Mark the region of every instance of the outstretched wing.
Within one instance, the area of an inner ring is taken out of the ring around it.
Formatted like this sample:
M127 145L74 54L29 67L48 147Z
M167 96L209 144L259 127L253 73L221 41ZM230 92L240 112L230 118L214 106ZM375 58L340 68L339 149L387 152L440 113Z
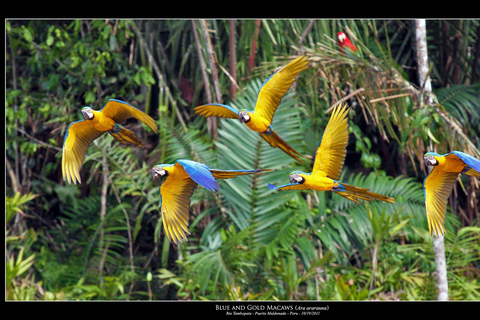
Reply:
M90 121L80 120L81 121L72 122L67 129L64 140L62 156L62 171L63 179L68 181L71 185L72 181L74 184L81 183L81 180L79 172L86 150L90 143L104 133L95 129Z
M210 169L210 171L215 179L224 179L235 178L238 176L243 175L247 175L259 172L266 171L270 171L270 169L264 169L244 170L226 170Z
M462 152L458 151L453 151L448 155L445 157L456 156L462 160L470 169L470 170L465 173L476 176L480 175L480 160L472 156ZM471 170L472 169L476 171L476 173L474 172L470 172Z
M458 173L447 172L443 171L436 167L434 167L424 180L424 193L427 218L430 234L434 233L437 237L445 233L444 225L447 202L449 196L452 190L455 181L458 175Z
M219 186L214 177L210 171L210 169L207 165L194 161L181 159L176 162L182 165L187 174L197 183L205 188L210 191L218 191Z
M213 116L215 116L225 118L238 119L238 111L231 107L227 105L213 103L211 104L198 106L194 108L196 114L198 114L207 118Z
M338 180L342 170L346 154L346 149L348 142L349 135L348 126L348 114L349 108L345 105L335 107L318 146L314 160L314 165L312 170L312 174L323 172L331 179Z
M190 199L197 184L189 177L180 179L168 176L160 188L160 192L162 200L162 205L161 209L162 213L162 220L164 227L165 233L171 243L183 242L183 240L188 240L185 233L189 234L188 228L189 220Z
M297 58L276 72L264 82L259 92L255 108L254 113L259 115L266 119L271 123L275 112L280 103L281 100L293 83L300 72L308 68L309 65L308 56L302 56Z
M100 111L105 115L113 119L115 122L120 123L130 118L135 118L142 122L148 126L156 133L158 133L158 127L155 122L155 120L147 114L131 105L125 102L118 100L110 99Z

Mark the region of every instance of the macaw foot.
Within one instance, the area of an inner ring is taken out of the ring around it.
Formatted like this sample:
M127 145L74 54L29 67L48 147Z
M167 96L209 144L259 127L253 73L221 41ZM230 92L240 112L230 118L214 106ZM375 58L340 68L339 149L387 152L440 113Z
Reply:
M114 128L113 126L112 130L108 131L108 133L113 134L117 134L121 132L122 130L120 126L119 125L115 123Z
M335 180L334 181L334 185L331 191L336 192L341 192L345 191L345 187L339 182Z

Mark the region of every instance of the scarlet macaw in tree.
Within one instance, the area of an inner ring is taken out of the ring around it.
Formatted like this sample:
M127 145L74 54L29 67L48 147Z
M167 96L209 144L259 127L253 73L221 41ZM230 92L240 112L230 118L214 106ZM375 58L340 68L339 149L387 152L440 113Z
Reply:
M345 106L337 106L333 112L318 146L315 156L312 172L308 173L297 171L293 171L290 175L290 184L283 185L278 187L269 183L268 185L270 189L293 190L305 190L310 189L320 191L332 191L348 199L357 203L361 200L371 201L378 200L390 203L395 203L394 198L371 192L367 189L354 186L338 181L341 173L346 153L349 135L348 128L348 113L349 109Z
M340 51L351 57L355 57L360 55L359 54L358 50L355 45L354 45L346 34L347 33L341 32L337 32L338 43L340 47Z
M299 162L299 153L295 150L274 131L271 125L275 111L279 105L281 100L295 80L295 77L302 71L308 68L309 64L308 57L302 56L297 58L276 72L264 82L259 92L254 110L253 111L243 110L237 110L227 105L219 104L215 103L206 105L202 105L195 108L195 113L207 117L214 116L226 118L237 119L246 124L249 129L260 133L263 139L269 143L272 147L279 148Z
M151 173L154 179L166 177L160 188L162 221L166 235L170 242L174 242L175 244L179 241L188 240L185 233L189 234L188 223L190 203L190 199L197 184L199 184L210 191L217 191L220 187L215 179L223 179L234 178L240 175L246 175L268 170L269 169L246 170L225 170L211 169L206 165L195 161L180 159L174 164L160 164L152 168Z
M119 100L110 99L100 111L96 111L89 107L85 107L81 110L84 120L72 122L68 127L65 135L62 156L62 171L63 179L71 183L81 183L81 179L79 173L86 150L92 141L96 139L106 132L112 135L116 140L125 145L134 145L145 149L142 142L134 133L118 124L130 118L135 118L141 121L151 128L157 134L158 128L153 118L127 103Z
M452 151L452 152L442 155L433 152L429 152L424 155L424 163L428 166L434 167L424 180L424 193L427 217L428 225L430 233L438 237L446 232L444 226L447 201L453 187L455 181L460 173L480 177L480 160L474 157L459 151Z

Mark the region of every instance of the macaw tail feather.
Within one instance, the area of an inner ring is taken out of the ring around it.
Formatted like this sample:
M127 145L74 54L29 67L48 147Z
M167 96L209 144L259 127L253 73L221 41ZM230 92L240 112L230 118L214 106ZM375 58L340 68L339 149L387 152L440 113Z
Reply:
M344 187L337 191L333 191L339 195L357 203L361 200L370 201L377 200L390 203L395 203L395 199L391 197L386 196L370 191L370 189L363 188L350 185L343 183L338 183Z
M225 179L234 178L241 175L246 175L264 171L269 171L272 169L267 169L247 170L224 170L210 169L210 171L216 180L217 179Z
M303 162L298 158L300 154L284 140L274 131L271 128L270 130L265 132L261 133L262 138L267 142L273 147L275 148L279 148L297 161L301 163Z
M122 144L125 145L132 145L137 146L145 150L145 146L144 146L142 141L138 138L134 132L130 130L116 124L113 130L108 132L114 137L114 138Z

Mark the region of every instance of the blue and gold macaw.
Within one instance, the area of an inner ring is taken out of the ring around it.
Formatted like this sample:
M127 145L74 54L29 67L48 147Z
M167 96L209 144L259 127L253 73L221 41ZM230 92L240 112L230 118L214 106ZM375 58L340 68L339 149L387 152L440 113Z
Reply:
M348 124L348 115L349 109L344 105L335 107L317 148L312 171L308 173L298 171L294 171L289 175L290 183L278 187L269 183L268 185L270 189L293 190L305 190L310 189L320 191L332 191L348 199L357 203L361 200L371 201L378 200L390 203L395 203L394 198L371 192L367 189L354 186L338 181L341 173L345 158L349 135Z
M260 133L263 139L269 143L272 147L280 149L296 160L301 162L299 159L299 153L295 150L274 131L271 125L275 111L279 105L281 100L293 83L300 72L308 68L310 63L307 56L301 56L291 62L269 77L263 84L259 92L254 110L253 111L243 110L237 110L227 105L219 104L215 103L206 105L202 105L195 108L195 113L207 117L214 116L226 118L237 119L246 124L249 129Z
M473 176L480 177L480 160L474 157L459 151L452 151L452 152L442 155L433 152L429 152L424 155L424 162L426 166L433 166L433 168L424 180L424 193L427 217L429 230L431 235L435 234L436 237L443 236L446 231L444 227L446 208L448 198L452 190L455 181L460 173L462 173Z
M268 170L270 169L244 170L225 170L211 169L206 165L195 161L180 159L174 164L161 164L153 167L151 173L154 179L166 177L160 188L162 220L166 235L170 241L175 243L187 240L186 233L189 234L188 225L190 203L190 199L197 184L201 185L210 191L217 191L220 187L215 179L223 179L234 178L240 175L246 175Z
M134 145L144 149L142 141L136 136L134 132L123 127L119 123L131 118L135 118L141 121L151 128L156 133L158 133L158 128L153 118L129 104L120 100L110 99L100 111L96 111L89 107L85 107L81 110L84 120L75 121L70 124L67 129L64 140L62 158L62 171L63 179L71 183L81 183L81 179L79 173L87 147L89 146L91 142L106 132L112 135L116 140L125 145Z

